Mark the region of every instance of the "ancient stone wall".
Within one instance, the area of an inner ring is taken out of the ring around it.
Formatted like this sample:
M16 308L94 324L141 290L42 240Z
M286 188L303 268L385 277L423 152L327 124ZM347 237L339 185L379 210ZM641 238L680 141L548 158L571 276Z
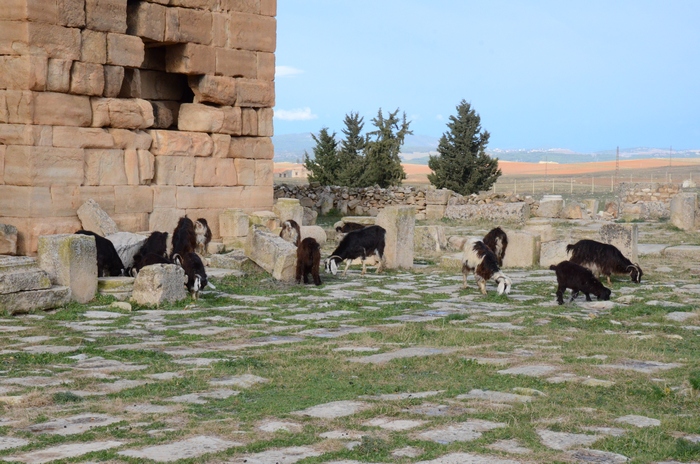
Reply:
M230 207L252 211L272 208L273 150L272 146L276 33L276 0L3 0L0 9L0 222L18 228L18 254L35 253L39 235L73 232L81 227L75 211L91 197L116 221L121 231L172 230L178 216L205 217L217 237L219 212Z

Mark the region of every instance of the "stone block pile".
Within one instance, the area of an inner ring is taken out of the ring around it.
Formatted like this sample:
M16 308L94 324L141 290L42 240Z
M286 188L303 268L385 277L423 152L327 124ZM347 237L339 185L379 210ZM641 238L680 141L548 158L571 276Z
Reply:
M272 147L276 34L276 0L4 0L0 9L0 222L18 229L17 254L36 253L38 236L73 232L80 227L76 209L92 197L112 217L121 231L170 230L169 220L185 215L206 218L216 238L219 233L218 213L234 206L250 211L272 208L273 151Z

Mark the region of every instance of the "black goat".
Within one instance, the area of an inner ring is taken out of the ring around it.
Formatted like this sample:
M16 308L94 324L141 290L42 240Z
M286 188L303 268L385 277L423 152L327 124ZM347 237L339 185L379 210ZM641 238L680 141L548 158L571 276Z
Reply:
M139 249L133 258L133 266L127 270L126 274L128 275L135 276L134 271L135 269L137 274L140 269L147 265L160 263L164 264L173 262L167 259L167 242L168 232L153 231ZM158 261L152 256L149 258L147 263L142 263L146 256L153 255L163 258L163 261Z
M297 285L301 282L302 276L305 284L309 284L308 275L310 272L311 274L315 285L321 285L321 280L319 275L319 271L321 255L319 243L312 237L308 237L302 240L297 250L296 277Z
M512 283L510 278L501 272L498 264L496 255L481 241L473 241L465 243L462 260L463 287L467 289L467 277L469 272L473 271L476 282L482 294L486 295L486 281L492 279L497 283L498 287L497 291L499 295L510 293Z
M95 237L97 257L98 277L120 276L124 274L124 266L120 257L111 241L91 231L81 229L75 233Z
M298 247L300 243L301 239L301 233L299 224L295 220L290 219L283 222L282 225L282 229L279 235L282 239L291 243Z
M342 226L338 226L335 228L336 232L341 233L348 233L356 230L360 230L366 227L366 226L367 225L353 222L344 222Z
M633 263L620 252L615 246L591 240L581 240L572 245L567 245L566 250L572 254L569 260L573 263L578 264L590 270L599 277L604 274L607 278L608 285L611 285L610 278L611 274L629 274L632 282L640 283L643 272L638 264Z
M383 267L383 260L386 230L380 226L374 225L350 232L345 236L329 258L325 260L325 271L337 275L338 264L346 259L346 265L343 275L346 275L348 269L353 259L360 258L363 265L362 276L366 271L367 260L374 256L378 257L377 273L381 272Z
M189 252L181 255L178 254L174 256L174 262L180 265L185 272L187 279L186 286L194 300L197 300L201 289L208 285L213 287L208 281L204 265L200 257L194 252Z
M482 242L493 251L497 258L498 265L503 267L503 260L508 244L508 240L507 235L500 227L496 227L487 233Z
M196 238L196 252L203 256L207 254L207 249L208 245L211 241L212 237L212 233L205 218L198 218L194 223L194 227Z
M195 252L197 244L194 223L186 216L180 218L172 236L172 249L170 257L174 260L174 256L177 255L183 256L188 253Z
M555 270L558 284L556 293L557 297L557 301L559 305L563 305L563 295L567 288L572 289L571 298L569 302L573 301L581 291L586 297L586 301L591 301L590 294L595 295L600 300L610 300L611 290L603 286L601 282L594 275L589 269L569 261L563 261L556 265L551 265L549 270Z

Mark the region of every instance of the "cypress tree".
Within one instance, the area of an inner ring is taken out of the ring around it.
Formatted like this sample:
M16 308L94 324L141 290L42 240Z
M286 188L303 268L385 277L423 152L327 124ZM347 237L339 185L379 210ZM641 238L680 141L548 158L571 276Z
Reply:
M401 121L398 117L399 108L385 119L380 108L377 116L371 121L378 130L368 133L369 137L365 147L365 165L361 180L362 186L378 185L384 188L399 185L406 176L399 157L400 149L403 144L405 136L413 133L409 129L409 123L404 112Z
M338 174L340 166L337 147L338 143L335 139L335 133L330 134L327 127L321 129L318 135L311 134L316 144L313 150L314 156L312 160L306 151L304 154L304 164L306 168L310 173L308 177L309 182L317 182L324 186L331 186L338 185Z
M345 127L342 131L346 138L340 142L340 147L338 155L340 167L338 178L339 185L350 187L358 187L364 167L364 150L366 143L365 137L361 135L364 126L363 119L358 113L351 113L345 116L344 121Z

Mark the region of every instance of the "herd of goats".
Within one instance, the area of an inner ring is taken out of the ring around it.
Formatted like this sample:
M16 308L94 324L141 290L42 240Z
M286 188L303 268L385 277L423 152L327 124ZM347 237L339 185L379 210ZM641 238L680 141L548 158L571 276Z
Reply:
M204 264L200 256L205 254L212 235L206 220L202 218L193 221L185 216L180 218L172 236L172 240L168 242L168 232L153 231L134 256L133 264L125 268L112 242L90 231L82 230L75 233L94 236L96 241L98 276L103 277L126 275L135 277L143 267L156 264L176 264L182 267L187 278L185 285L195 301L201 289L206 286L214 287L208 282ZM549 268L556 273L558 285L556 293L558 304L564 304L563 296L567 289L571 290L570 303L582 292L589 302L591 293L601 300L610 300L611 291L600 282L599 277L605 274L609 286L611 274L628 274L633 282L640 283L643 273L639 265L630 261L615 246L591 240L581 240L566 247L567 253L571 253L571 258ZM482 240L473 239L464 245L462 259L463 288L467 288L467 276L471 271L482 294L486 294L486 282L491 279L496 283L498 295L510 293L512 282L501 270L508 245L508 236L499 226L487 233ZM337 247L325 261L325 272L336 275L339 263L346 261L344 276L351 264L362 264L362 276L366 271L366 265L376 265L378 274L383 267L386 230L380 226L347 222L335 229L342 238ZM320 285L321 246L312 236L302 239L299 224L293 220L283 221L280 237L297 246L296 282L308 284L310 274L315 285Z

